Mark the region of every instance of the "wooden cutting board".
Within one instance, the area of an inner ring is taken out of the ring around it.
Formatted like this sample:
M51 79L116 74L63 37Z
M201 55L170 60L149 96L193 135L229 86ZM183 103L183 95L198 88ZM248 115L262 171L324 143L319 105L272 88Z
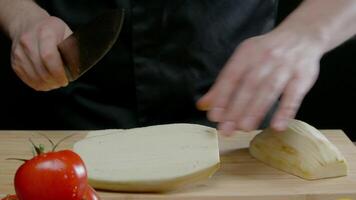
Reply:
M247 148L250 141L257 132L241 133L229 138L220 138L221 160L222 164L220 169L210 180L203 182L191 187L165 194L139 194L100 192L101 197L105 200L128 199L165 199L176 200L180 199L191 200L231 199L246 200L356 200L356 148L341 130L324 130L323 133L339 148L346 158L350 167L349 172L349 176L339 178L314 181L307 181L274 169L267 166L257 161L249 155ZM28 138L32 137L35 141L47 144L35 131L0 131L0 196L14 192L12 179L16 170L21 163L14 161L3 160L9 157L26 158L30 158L31 154ZM84 137L87 132L83 131L79 132L71 131L42 131L55 140L58 140L67 134L74 133L78 133L62 145L62 148L71 148L73 143Z

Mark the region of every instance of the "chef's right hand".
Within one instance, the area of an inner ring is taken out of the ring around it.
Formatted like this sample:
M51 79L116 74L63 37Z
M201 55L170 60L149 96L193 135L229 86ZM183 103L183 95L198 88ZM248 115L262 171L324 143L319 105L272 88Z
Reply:
M38 21L18 27L16 34L12 35L11 38L13 42L12 46L11 59L12 68L21 80L29 86L37 91L47 91L68 85L68 80L65 74L63 63L57 45L72 33L69 27L59 18L48 16Z

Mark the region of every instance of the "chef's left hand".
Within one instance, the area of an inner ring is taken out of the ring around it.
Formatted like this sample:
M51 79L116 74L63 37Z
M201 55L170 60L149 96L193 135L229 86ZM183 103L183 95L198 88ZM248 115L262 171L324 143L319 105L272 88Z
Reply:
M286 128L288 120L295 117L297 111L304 97L313 85L318 77L320 59L323 53L323 48L315 39L300 36L297 33L273 31L265 35L251 38L245 41L237 48L224 67L211 89L197 102L198 108L204 109L208 111L208 118L212 121L220 123L218 127L221 132L227 135L231 134L235 130L242 130L249 131L257 128L275 101L282 95L280 104L271 122L271 127L280 131Z

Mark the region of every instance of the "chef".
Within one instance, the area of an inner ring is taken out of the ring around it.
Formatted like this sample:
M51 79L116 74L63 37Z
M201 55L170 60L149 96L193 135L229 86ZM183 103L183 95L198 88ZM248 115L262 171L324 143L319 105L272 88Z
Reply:
M306 0L283 22L275 28L277 0L170 0L145 1L141 0L109 0L105 1L67 0L38 1L26 0L0 0L0 25L12 41L11 63L14 71L25 84L55 101L47 103L53 106L50 114L53 129L83 129L128 128L155 124L185 122L217 126L223 133L228 135L234 130L250 130L270 124L274 129L285 130L288 120L294 117L304 97L318 77L320 59L324 54L350 38L356 33L356 0ZM115 8L125 8L125 21L119 40L112 49L97 65L75 82L68 84L57 45L72 33L78 25L84 24L103 11ZM279 98L281 103L275 105Z

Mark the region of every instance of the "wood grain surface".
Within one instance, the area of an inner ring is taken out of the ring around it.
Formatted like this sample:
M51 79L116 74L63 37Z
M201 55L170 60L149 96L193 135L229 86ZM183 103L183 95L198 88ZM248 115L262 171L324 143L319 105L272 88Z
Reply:
M341 130L324 130L323 132L340 150L344 154L349 164L349 175L346 177L313 181L307 181L285 173L267 166L257 161L249 155L247 148L250 141L257 132L245 133L239 133L229 138L219 138L219 142L221 155L221 168L210 180L196 184L196 185L165 194L144 194L100 192L101 197L105 200L124 199L167 199L176 200L180 199L197 200L201 199L208 200L212 199L265 200L356 200L356 148ZM45 140L38 135L36 131L0 131L0 197L6 194L14 193L13 182L14 173L21 163L16 161L8 161L4 159L11 157L22 158L30 158L32 154L28 138L31 137L37 142L48 144ZM74 143L84 137L87 132L83 131L41 131L56 141L68 134L75 133L77 134L62 144L60 149L71 148Z

